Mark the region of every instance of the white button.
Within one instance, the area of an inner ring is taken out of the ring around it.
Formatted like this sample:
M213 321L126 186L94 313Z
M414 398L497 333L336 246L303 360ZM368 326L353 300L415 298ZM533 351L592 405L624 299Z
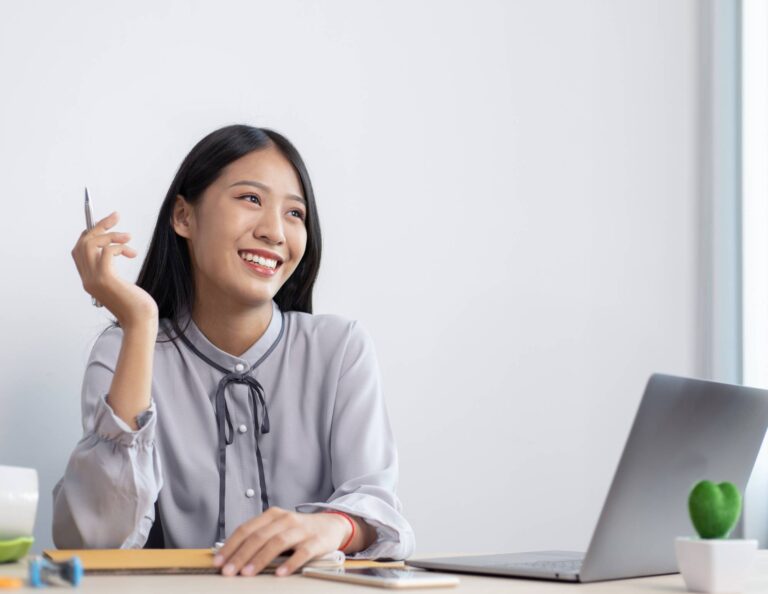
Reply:
M238 427L238 432L242 434L243 434L247 432L247 428L246 425L243 424Z
M245 366L241 363L237 363L235 366L235 370L239 372L242 372L245 368Z
M250 489L247 489L245 493L246 497L251 498L254 496L255 492L253 489L249 488Z

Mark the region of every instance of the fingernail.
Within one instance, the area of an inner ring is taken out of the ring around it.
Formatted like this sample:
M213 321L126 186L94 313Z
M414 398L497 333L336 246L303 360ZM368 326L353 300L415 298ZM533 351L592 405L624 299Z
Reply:
M233 575L235 572L235 567L232 563L225 565L222 571L223 574L228 575Z
M218 555L214 556L213 561L214 566L218 567L222 565L224 561L224 557L221 555Z
M252 575L255 569L254 565L250 564L248 564L241 570L241 574L244 575Z
M286 575L288 571L286 567L282 566L280 566L276 571L276 575L278 576L282 576Z

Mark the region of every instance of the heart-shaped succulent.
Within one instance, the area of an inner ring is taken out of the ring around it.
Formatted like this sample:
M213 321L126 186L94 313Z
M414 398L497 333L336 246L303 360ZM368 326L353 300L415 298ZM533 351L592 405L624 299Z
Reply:
M704 539L710 539L727 538L739 518L742 507L742 498L738 488L732 483L726 481L716 485L713 481L703 480L696 484L689 495L688 504L689 511L692 522L699 536Z

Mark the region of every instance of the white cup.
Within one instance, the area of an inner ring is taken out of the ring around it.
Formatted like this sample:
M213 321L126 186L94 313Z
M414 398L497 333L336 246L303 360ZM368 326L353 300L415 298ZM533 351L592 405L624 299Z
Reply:
M29 537L33 535L34 525L39 495L37 470L30 468L7 466L0 466L0 541L9 540L20 537Z

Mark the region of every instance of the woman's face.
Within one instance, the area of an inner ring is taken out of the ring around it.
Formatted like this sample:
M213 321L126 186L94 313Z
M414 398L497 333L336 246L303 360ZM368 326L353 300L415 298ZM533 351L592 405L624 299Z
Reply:
M245 155L228 165L213 184L207 188L199 201L192 207L179 195L176 200L173 219L174 228L179 235L187 238L195 277L196 298L209 303L237 302L247 306L255 306L271 300L295 270L304 255L307 239L306 221L307 208L299 177L290 162L274 146Z

